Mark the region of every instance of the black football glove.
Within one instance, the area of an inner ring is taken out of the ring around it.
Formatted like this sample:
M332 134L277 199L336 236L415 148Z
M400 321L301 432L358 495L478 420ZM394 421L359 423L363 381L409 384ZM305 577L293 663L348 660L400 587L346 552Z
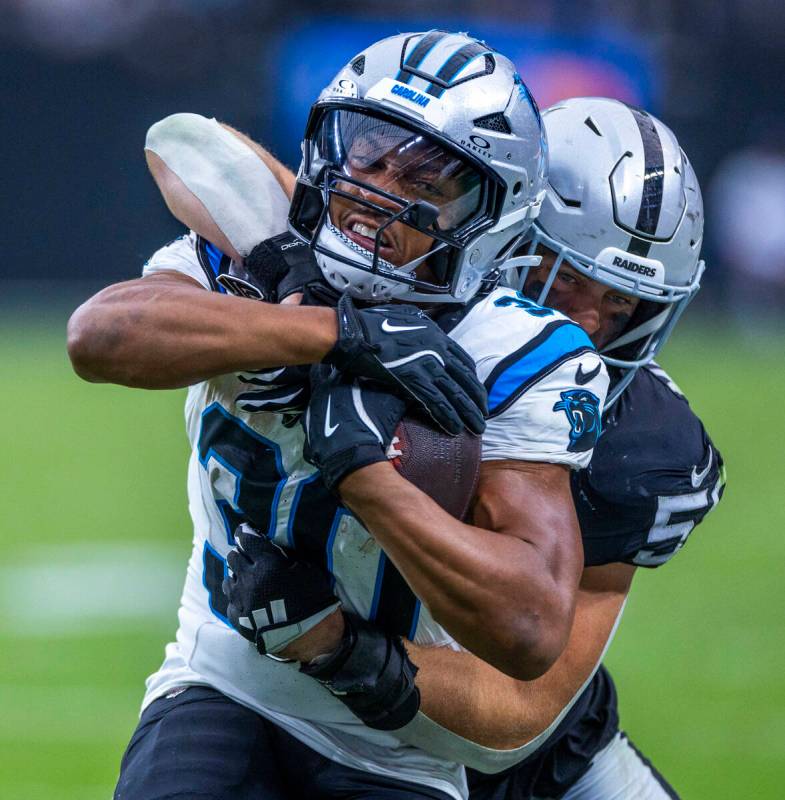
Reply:
M321 271L309 246L287 232L263 241L256 245L244 259L244 267L253 279L254 284L262 290L264 300L271 303L279 303L293 293L303 293L303 305L326 305L334 307L339 299L339 293L326 284Z
M366 381L354 380L325 365L315 365L311 371L311 399L302 420L306 439L303 451L305 459L319 468L323 481L329 490L336 491L337 484L351 472L373 463L385 461L396 428L406 409L406 401L388 391L386 387Z
M351 710L368 727L384 730L400 729L415 717L420 705L420 693L414 682L418 669L410 659L400 637L387 634L357 616L344 613L345 628L340 646L332 653L300 666L300 671L318 681Z
M478 435L485 429L484 417L487 413L487 395L484 387L477 377L474 361L465 351L420 310L411 305L393 304L358 310L347 293L343 293L337 307L339 333L337 343L323 360L342 372L375 380L392 387L412 399L447 433L457 435L465 427Z
M246 523L242 523L235 532L237 547L228 553L227 562L230 572L223 582L223 591L229 601L227 616L233 627L245 638L255 644L261 655L278 653L299 637L317 625L340 606L340 601L334 596L329 575L316 565L296 560L293 554L280 547Z

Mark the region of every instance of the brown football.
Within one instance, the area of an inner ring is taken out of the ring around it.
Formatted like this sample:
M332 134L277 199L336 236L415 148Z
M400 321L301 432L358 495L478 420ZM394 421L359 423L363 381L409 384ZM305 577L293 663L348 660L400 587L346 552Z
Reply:
M405 416L396 429L394 438L388 452L388 456L403 477L416 485L449 513L459 519L464 519L468 511L476 489L481 461L481 438L465 430L457 436L451 436L421 420L411 416Z

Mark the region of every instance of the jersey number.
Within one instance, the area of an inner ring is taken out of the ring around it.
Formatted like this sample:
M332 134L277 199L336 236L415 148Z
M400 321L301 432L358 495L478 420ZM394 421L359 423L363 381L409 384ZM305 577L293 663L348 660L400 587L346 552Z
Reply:
M215 499L224 524L228 545L234 546L234 531L240 523L246 521L272 538L284 518L286 527L286 544L294 549L305 559L332 571L332 545L342 515L348 513L325 487L318 472L299 482L283 514L280 507L281 495L289 477L284 470L279 446L255 431L215 402L203 412L198 448L200 462L207 471L220 468L212 483L223 496L233 500ZM413 637L421 605L396 568L382 553L371 618L387 632ZM226 560L206 541L203 553L203 581L213 613L225 622L228 602L222 590L222 583L226 574Z
M514 296L506 295L499 298L494 302L494 306L503 307L514 306L526 311L529 314L536 317L544 317L553 315L554 311L552 309L541 306L523 295L519 290Z
M644 566L654 566L664 563L682 546L695 526L714 506L718 500L722 482L721 477L711 494L708 489L682 495L658 497L655 519L647 537L647 541L634 559L634 563Z
M223 521L228 545L234 546L234 532L241 522L247 522L272 538L278 525L281 493L289 477L283 467L280 448L276 443L262 436L215 402L203 412L198 448L200 462L206 470L219 469L213 485L225 497L232 497L231 502L219 497L215 502ZM339 505L316 474L300 482L284 516L289 545L297 548L308 559L327 566L326 546ZM219 618L226 621L227 600L221 588L226 572L225 559L206 541L203 556L204 564L203 581L209 596L210 607Z

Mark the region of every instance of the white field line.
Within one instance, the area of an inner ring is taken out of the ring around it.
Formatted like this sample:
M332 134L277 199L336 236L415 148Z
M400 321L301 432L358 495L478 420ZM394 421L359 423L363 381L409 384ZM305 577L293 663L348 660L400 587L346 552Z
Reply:
M80 543L69 546L22 548L14 564L3 563L0 567L0 634L39 636L75 636L95 633L96 627L109 629L115 624L127 625L169 618L174 622L185 574L188 554L171 548L109 544L97 545Z

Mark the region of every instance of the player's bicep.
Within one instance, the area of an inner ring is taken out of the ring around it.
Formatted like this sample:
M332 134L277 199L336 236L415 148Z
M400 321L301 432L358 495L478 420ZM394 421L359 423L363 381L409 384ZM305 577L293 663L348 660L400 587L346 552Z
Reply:
M197 289L202 290L206 288L199 280L184 273L173 270L162 270L145 276L139 280L144 282L143 285L152 285L161 286L168 285L180 287L187 286Z
M579 525L572 500L569 469L561 464L530 462L515 460L483 461L472 513L473 523L480 527L520 539L533 547L542 563L541 579L545 585L554 585L568 606L583 565L583 552Z

